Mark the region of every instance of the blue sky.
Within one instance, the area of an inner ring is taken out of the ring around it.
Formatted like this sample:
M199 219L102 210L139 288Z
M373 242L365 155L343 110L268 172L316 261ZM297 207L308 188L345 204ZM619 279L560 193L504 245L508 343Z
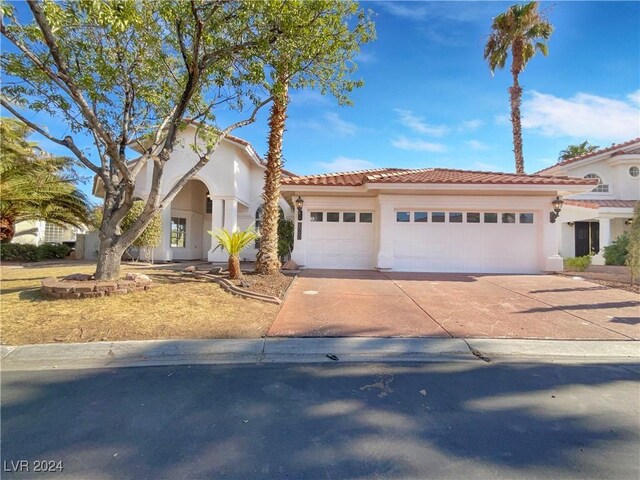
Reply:
M362 6L373 11L378 40L364 46L358 58L358 74L366 85L353 94L354 107L339 107L333 99L311 91L293 91L283 149L287 169L302 174L380 167L441 167L486 170L514 171L508 92L512 77L508 70L499 71L492 77L482 55L492 19L514 2L363 2ZM540 7L555 27L549 46L549 57L536 56L519 78L524 88L523 113L525 170L531 173L555 162L559 151L568 145L586 140L602 147L640 136L640 2L542 2ZM266 154L268 108L263 110L255 124L235 131L236 135L249 140L261 155ZM67 152L44 141L44 146L57 153Z

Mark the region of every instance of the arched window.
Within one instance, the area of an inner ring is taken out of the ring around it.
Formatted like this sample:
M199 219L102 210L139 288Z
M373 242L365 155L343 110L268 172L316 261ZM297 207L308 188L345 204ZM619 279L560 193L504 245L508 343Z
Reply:
M605 193L609 192L609 185L603 183L601 178L598 175L591 173L584 176L585 179L596 179L598 180L598 184L592 191L592 192L596 192Z

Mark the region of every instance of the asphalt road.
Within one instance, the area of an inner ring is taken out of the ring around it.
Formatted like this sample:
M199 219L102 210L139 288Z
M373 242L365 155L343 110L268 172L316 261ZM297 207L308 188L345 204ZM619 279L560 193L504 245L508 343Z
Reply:
M583 479L638 479L640 475L640 367L625 365L557 365L498 364L479 362L412 364L231 365L127 368L104 370L9 372L2 373L2 478L152 479L229 478L249 479L384 478L518 479L523 478ZM35 473L36 461L51 461L49 473Z

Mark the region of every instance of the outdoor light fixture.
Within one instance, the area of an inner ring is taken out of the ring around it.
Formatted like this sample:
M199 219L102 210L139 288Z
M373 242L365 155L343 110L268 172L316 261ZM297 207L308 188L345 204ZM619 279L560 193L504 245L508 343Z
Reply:
M550 214L550 221L551 223L555 223L557 218L558 218L564 202L563 201L558 195L552 202L553 210Z
M570 227L574 227L574 222L568 222L568 226Z
M302 208L304 203L303 199L299 196L295 201L295 203L298 213L298 221L302 221Z
M626 220L625 220L624 224L627 226L631 225L633 223L633 219L628 219Z

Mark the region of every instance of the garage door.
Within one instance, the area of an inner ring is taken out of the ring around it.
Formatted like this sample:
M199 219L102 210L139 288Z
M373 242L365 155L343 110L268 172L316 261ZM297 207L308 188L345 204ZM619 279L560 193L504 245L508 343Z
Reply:
M467 211L428 211L408 210L395 212L394 237L394 269L400 271L491 273L538 273L537 252L537 231L536 224L539 219L533 212Z
M307 239L307 268L342 269L370 269L374 267L374 216L373 212L341 211L310 211L309 216Z

